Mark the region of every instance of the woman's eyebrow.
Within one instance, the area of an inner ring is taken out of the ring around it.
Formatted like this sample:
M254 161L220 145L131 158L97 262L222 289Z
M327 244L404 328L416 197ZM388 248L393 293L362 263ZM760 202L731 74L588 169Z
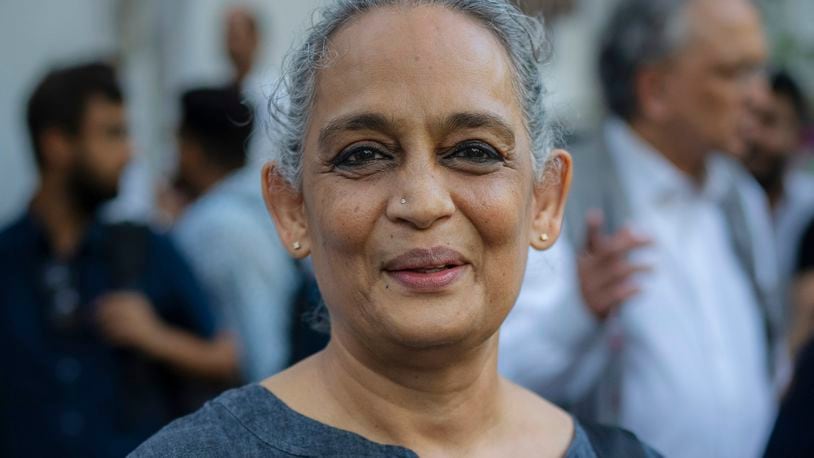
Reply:
M509 122L500 115L489 112L458 112L445 117L438 124L444 133L454 132L460 130L485 129L490 130L508 145L513 145L515 141L514 132ZM320 130L318 141L320 145L325 145L337 134L347 131L377 131L387 133L392 133L397 129L394 121L381 114L369 112L346 114L330 121Z
M508 145L514 145L515 139L514 131L511 127L510 123L501 116L497 114L488 112L459 112L448 116L443 123L446 132L453 132L459 130L484 129L490 130Z
M395 129L393 123L383 115L375 113L353 113L332 120L324 127L320 131L318 141L320 145L324 145L330 141L332 137L344 131L359 131L363 130L391 132Z

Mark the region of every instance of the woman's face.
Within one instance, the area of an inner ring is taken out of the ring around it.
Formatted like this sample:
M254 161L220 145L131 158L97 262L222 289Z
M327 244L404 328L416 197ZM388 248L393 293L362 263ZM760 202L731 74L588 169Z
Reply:
M331 41L331 59L318 75L316 98L304 145L302 194L289 192L267 196L283 238L290 247L297 241L303 246L292 254L311 253L319 286L330 311L334 337L362 339L367 346L388 343L410 348L428 348L464 343L479 344L495 333L517 297L530 242L545 249L557 235L570 169L568 154L559 152L564 171L550 184L535 186L529 140L512 83L509 60L503 47L490 32L466 16L438 7L407 8L383 8L366 13L339 31ZM282 181L271 168L266 170L267 190ZM542 231L550 235L546 243L540 237Z

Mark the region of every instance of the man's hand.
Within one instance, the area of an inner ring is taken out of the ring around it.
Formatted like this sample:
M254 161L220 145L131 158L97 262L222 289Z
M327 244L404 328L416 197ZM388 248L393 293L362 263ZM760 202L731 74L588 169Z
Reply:
M626 228L612 235L602 234L603 216L600 211L591 211L586 218L587 226L586 246L578 259L578 272L581 292L585 303L593 314L600 320L604 320L625 301L638 293L640 289L630 281L633 275L650 270L648 266L634 264L629 261L628 256L631 251L651 244L650 239L635 234Z
M160 318L156 315L152 305L144 295L136 292L114 292L105 295L97 300L96 309L96 319L102 334L113 344L129 347L147 352L162 340L164 325Z
M238 353L234 338L224 333L215 336L210 340L198 336L184 329L174 327L166 323L156 314L152 305L144 295L134 292L114 292L101 297L97 302L96 320L102 333L111 343L131 348L186 373L215 380L234 382L238 376Z

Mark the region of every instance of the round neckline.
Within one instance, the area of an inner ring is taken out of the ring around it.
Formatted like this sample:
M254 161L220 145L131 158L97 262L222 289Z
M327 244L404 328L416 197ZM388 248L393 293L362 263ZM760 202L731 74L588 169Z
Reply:
M245 428L262 441L273 447L292 454L311 455L332 455L348 453L347 446L341 450L336 448L336 442L354 442L362 449L366 449L371 454L379 453L388 456L418 457L417 453L405 446L377 443L357 433L327 424L305 415L292 408L272 391L257 382L225 393L215 401L227 409L240 423ZM572 416L573 434L565 456L571 456L587 438L578 420ZM289 435L278 434L282 430L293 429L303 432L292 437L299 439L305 437L313 441L304 446L290 439Z
M403 446L384 444L372 441L357 433L329 425L307 416L290 407L274 393L258 383L256 383L227 392L215 401L224 406L240 423L254 435L271 446L292 454L317 455L347 454L349 450L338 450L335 445L338 439L357 443L361 449L370 449L369 453L379 453L390 456L418 457L417 453ZM313 441L306 446L290 441L289 436L279 434L280 430L293 428L304 432L295 436L297 438L307 437ZM245 403L247 394L251 405Z

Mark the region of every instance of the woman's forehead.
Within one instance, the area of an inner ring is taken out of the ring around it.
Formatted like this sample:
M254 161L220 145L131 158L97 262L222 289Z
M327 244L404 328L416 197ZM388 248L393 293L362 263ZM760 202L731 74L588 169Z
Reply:
M376 111L396 116L401 111L422 112L428 116L439 118L444 116L444 112L467 112L475 110L503 111L508 116L520 109L513 86L510 62L505 50L494 34L473 19L460 13L436 6L419 7L393 7L381 8L364 14L339 31L331 40L330 61L318 72L315 115L340 112Z
M503 52L502 46L495 35L476 19L462 12L436 5L423 5L421 6L400 6L380 7L361 14L339 29L332 38L330 45L338 53L362 58L380 55L399 55L403 57L427 57L452 51L479 54L489 54L495 51Z

